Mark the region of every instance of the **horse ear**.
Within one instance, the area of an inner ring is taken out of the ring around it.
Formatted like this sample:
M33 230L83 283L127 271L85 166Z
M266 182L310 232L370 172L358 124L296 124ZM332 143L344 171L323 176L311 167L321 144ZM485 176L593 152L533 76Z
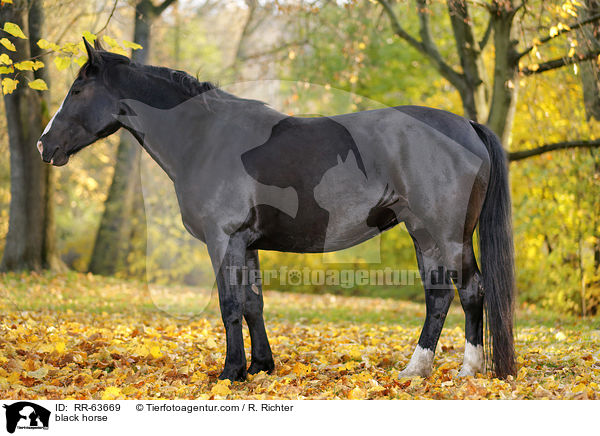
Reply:
M94 41L94 49L97 50L104 50L100 42L100 38L98 36Z
M85 37L83 37L84 44L88 55L88 61L89 65L93 65L98 63L99 59L97 54L93 47L91 46Z

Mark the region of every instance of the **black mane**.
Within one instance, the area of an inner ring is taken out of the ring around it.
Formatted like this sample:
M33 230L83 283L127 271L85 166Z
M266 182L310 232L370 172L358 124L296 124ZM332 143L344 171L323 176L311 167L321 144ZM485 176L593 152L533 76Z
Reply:
M198 95L211 90L217 89L216 85L210 82L201 82L189 74L184 71L171 69L166 67L161 67L148 65L132 64L148 73L152 75L166 79L177 86L182 92L190 97Z
M201 82L189 74L184 71L179 70L175 70L165 67L146 65L133 62L127 57L119 54L103 50L98 51L105 65L128 64L145 72L153 76L162 78L177 86L186 96L193 97L208 91L218 89L216 85L210 82ZM78 74L80 76L85 75L90 63L86 62L81 68Z

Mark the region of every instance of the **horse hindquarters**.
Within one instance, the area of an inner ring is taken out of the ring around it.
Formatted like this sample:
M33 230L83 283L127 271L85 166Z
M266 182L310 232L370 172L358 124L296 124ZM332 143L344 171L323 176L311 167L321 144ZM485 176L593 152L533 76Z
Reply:
M472 374L483 370L483 297L480 284L481 280L473 251L472 238L485 198L489 175L489 161L485 158L486 150L479 152L476 144L469 144L469 149L454 142L441 142L439 159L432 158L430 172L412 175L412 185L406 184L411 189L414 184L419 185L420 195L409 199L409 205L404 211L404 220L414 243L426 300L426 318L416 349L407 367L399 376L427 376L431 373L434 354L450 306L457 287L466 316L466 346L465 361L460 375Z

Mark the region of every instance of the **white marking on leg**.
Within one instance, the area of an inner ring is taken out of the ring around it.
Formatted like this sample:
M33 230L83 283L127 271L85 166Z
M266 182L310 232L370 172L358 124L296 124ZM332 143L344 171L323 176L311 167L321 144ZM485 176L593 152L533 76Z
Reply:
M465 348L463 366L457 376L473 376L478 373L484 373L484 352L482 344L475 346L467 341L465 343Z
M41 136L44 136L50 129L52 125L54 120L61 110L64 104L64 101L66 100L63 100L58 110L57 111L46 126Z
M399 373L399 378L420 376L423 377L427 377L431 374L434 355L433 351L420 347L418 344L406 368Z

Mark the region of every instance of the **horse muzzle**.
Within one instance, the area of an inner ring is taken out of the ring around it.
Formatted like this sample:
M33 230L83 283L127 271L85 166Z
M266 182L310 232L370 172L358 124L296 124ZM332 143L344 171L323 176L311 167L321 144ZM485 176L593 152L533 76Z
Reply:
M37 148L44 162L49 163L55 166L63 166L68 162L69 158L67 154L58 146L51 149L48 147L44 147L44 146L41 140L37 142Z

